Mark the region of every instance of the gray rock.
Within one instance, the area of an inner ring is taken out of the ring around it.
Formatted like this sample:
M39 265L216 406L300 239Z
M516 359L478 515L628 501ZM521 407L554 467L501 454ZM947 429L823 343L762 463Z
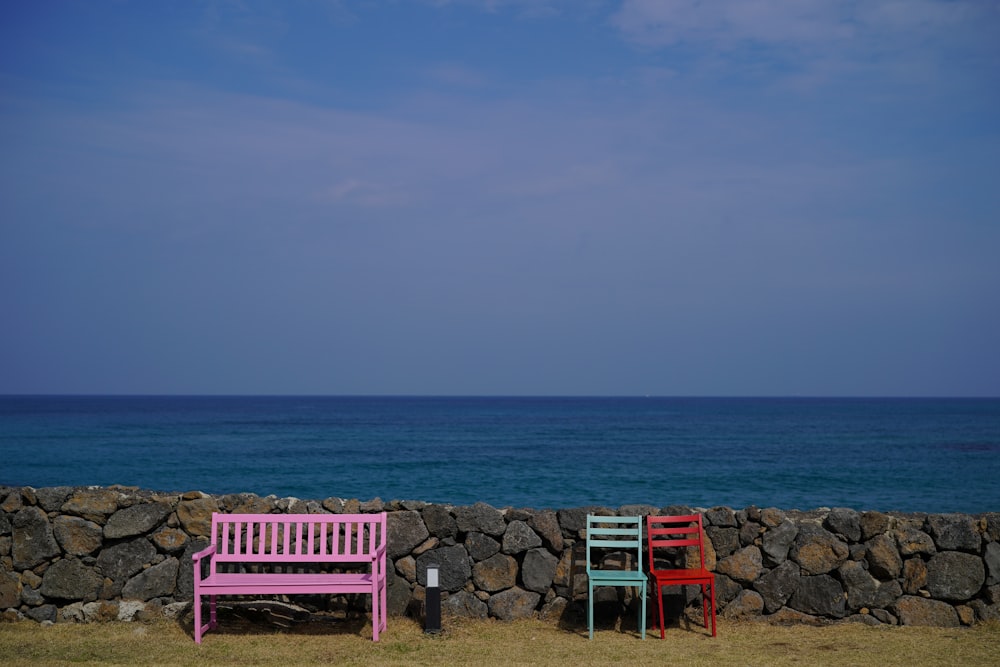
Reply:
M978 552L981 545L981 539L977 529L976 523L971 516L958 514L932 514L927 517L927 523L928 531L939 550L957 550Z
M717 558L724 558L729 556L736 552L741 546L739 531L736 527L723 527L709 526L704 529L706 535L711 542L716 554Z
M805 613L824 617L841 618L846 615L846 599L844 591L840 583L826 573L814 576L801 577L799 586L788 602L789 607Z
M487 604L478 598L473 594L466 591L460 591L456 593L448 596L442 603L442 612L456 617L465 618L484 619L488 617L489 610Z
M38 505L46 512L57 512L73 492L73 487L62 486L37 489L36 494Z
M976 619L983 622L992 621L1000 621L1000 603L987 604L985 601L976 599L972 601L968 606L973 609Z
M439 505L427 505L421 510L421 514L423 521L431 535L440 539L455 538L458 532L457 522L445 506Z
M14 569L20 570L32 568L60 554L60 549L46 515L42 510L36 507L26 507L15 513L12 525L12 552Z
M522 585L528 590L545 595L552 585L554 580L559 560L544 548L537 548L529 551L525 554L521 569Z
M523 521L516 520L509 523L502 539L502 549L503 553L511 555L518 554L533 548L539 547L542 543L542 539Z
M891 608L895 603L903 594L901 586L897 580L885 582L880 582L873 601L872 606L876 608Z
M55 623L58 619L58 608L53 604L45 604L38 607L29 609L24 612L27 617L40 623L50 622Z
M488 604L489 613L496 618L507 621L532 617L541 598L540 594L530 591L526 591L516 587L504 591L490 597Z
M986 547L983 558L987 573L985 585L992 586L1000 583L1000 543L995 542L991 542Z
M390 512L387 516L387 533L388 537L387 550L387 557L393 560L409 554L413 549L424 542L430 534L420 513L415 511Z
M92 601L97 599L99 590L103 582L102 578L91 568L86 566L80 561L74 558L61 559L48 568L43 576L40 592L46 598L51 599Z
M865 569L861 562L855 561L846 561L837 571L840 579L843 583L847 596L847 606L850 611L856 612L863 608L873 606L880 583Z
M627 504L619 507L617 512L619 516L636 516L643 517L643 522L645 522L644 517L657 514L658 508L655 506L647 504Z
M542 538L545 545L553 552L559 553L563 550L564 544L563 538L556 512L549 510L541 510L532 513L527 522L530 527Z
M193 599L193 577L194 573L192 555L208 547L208 541L203 539L189 541L180 559L180 562L174 598L178 600L189 600Z
M709 510L704 513L704 523L710 526L735 528L737 525L736 517L734 513L730 508L718 506Z
M778 566L755 581L753 587L762 597L766 613L774 613L784 606L798 588L800 577L800 569L798 565L786 560Z
M770 528L763 534L761 546L762 554L769 565L778 565L786 560L790 547L794 543L799 531L798 527L792 520L784 519L776 526Z
M953 607L945 602L914 596L904 596L898 600L891 610L898 618L901 625L944 627L959 627L960 623L957 613Z
M144 570L130 580L123 586L122 595L123 599L148 601L154 598L169 596L174 592L176 584L179 565L178 558L170 557L160 563Z
M605 508L594 506L565 509L561 509L557 511L558 521L564 535L576 536L586 529L586 518L588 514L603 515L611 515L613 513Z
M35 607L41 605L45 602L45 598L38 589L32 588L28 586L23 586L21 590L21 602L30 607Z
M479 502L470 507L459 507L455 509L455 517L459 532L470 532L475 531L498 537L504 534L506 525L503 515L499 510L483 502Z
M146 534L158 526L168 517L172 510L168 503L158 502L133 505L119 510L110 516L104 528L104 536L109 539L117 539Z
M755 543L757 539L763 531L763 526L759 523L752 521L746 521L741 524L739 531L740 546L749 546Z
M862 614L854 614L844 619L843 622L848 623L857 623L873 627L883 625L875 616L868 614Z
M390 570L387 574L387 609L389 615L398 616L404 615L412 597L412 592L408 581Z
M885 625L895 626L899 625L899 619L889 611L885 609L872 609L869 613L875 618Z
M861 536L861 529L860 514L856 511L852 509L842 508L833 508L827 516L825 523L826 528L835 534L840 536L850 542L857 542Z
M716 587L716 599L717 605L721 608L733 600L744 590L742 585L722 573L716 573L715 579Z
M138 572L154 558L157 552L147 538L140 537L133 540L108 547L102 550L98 557L97 562L98 567L105 577L112 579L120 585L124 584L125 580Z
M936 553L936 548L930 535L922 531L911 526L904 526L895 531L896 541L899 547L900 554L905 557L924 554L929 555Z
M500 551L502 545L498 541L480 532L471 532L466 535L465 547L472 558L476 561L486 560Z
M944 551L933 556L927 564L927 589L933 598L954 602L969 600L979 592L985 581L986 577L983 561L975 555L956 551Z
M442 590L454 592L463 588L472 575L472 561L464 547L460 545L442 547L425 552L417 558L417 571L418 583L426 587L426 568L428 564L436 563L439 567L439 585Z

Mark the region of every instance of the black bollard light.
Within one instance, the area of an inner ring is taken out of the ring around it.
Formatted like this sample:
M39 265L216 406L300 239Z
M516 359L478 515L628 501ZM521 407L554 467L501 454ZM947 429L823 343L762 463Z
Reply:
M426 569L425 608L425 633L436 634L441 632L441 600L439 584L439 566L436 564L429 564Z

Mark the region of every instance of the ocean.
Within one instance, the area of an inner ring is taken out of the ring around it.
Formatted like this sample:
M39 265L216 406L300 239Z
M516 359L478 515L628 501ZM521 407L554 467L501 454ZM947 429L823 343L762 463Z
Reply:
M44 487L119 484L166 492L251 493L308 499L341 498L418 500L464 506L480 501L499 507L562 508L635 504L810 509L843 506L860 510L975 513L1000 510L1000 399L467 397L173 396L0 396L0 485Z

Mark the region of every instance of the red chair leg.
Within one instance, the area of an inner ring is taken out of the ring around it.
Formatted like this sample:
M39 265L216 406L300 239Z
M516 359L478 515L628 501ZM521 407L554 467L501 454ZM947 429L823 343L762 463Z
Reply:
M665 639L665 626L662 595L662 587L658 582L656 586L659 617L659 621L661 633L661 639Z
M707 630L709 627L709 593L707 585L702 585L703 609L703 620L704 626Z
M712 636L715 637L716 635L716 612L715 589L714 581L710 586L711 592L711 606Z

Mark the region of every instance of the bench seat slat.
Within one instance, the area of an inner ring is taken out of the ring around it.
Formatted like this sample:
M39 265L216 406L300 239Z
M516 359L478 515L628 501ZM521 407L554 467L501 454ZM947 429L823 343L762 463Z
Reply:
M315 573L288 573L266 574L217 573L202 581L201 586L206 593L218 595L245 595L278 593L301 594L321 594L370 593L372 589L372 575L368 573L339 573L334 575Z

